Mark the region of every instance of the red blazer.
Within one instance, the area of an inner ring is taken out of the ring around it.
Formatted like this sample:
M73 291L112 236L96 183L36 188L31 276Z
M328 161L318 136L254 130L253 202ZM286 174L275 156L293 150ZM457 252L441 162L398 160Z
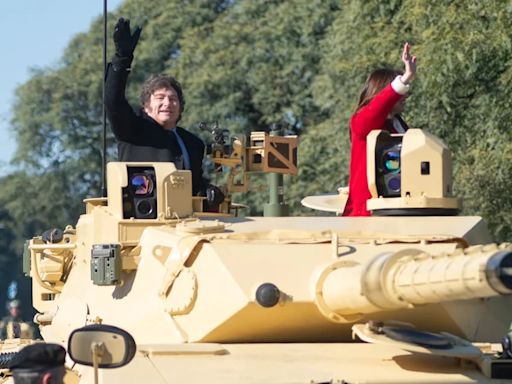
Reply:
M366 201L372 197L368 188L367 177L367 152L366 148L367 142L366 138L370 131L386 129L393 133L396 133L388 117L394 106L403 96L395 91L390 83L372 99L368 104L363 107L353 115L350 122L351 138L351 158L350 167L349 196L342 216L371 216L370 212L366 208Z

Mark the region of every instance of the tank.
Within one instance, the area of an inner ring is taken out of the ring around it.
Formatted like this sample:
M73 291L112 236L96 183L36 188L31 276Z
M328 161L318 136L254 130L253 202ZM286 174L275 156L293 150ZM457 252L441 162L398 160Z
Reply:
M415 128L400 136L376 130L368 138L368 178L372 198L367 203L373 217L312 216L308 217L236 217L239 207L231 201L231 193L247 189L250 172L296 173L297 138L254 133L248 141L239 136L211 151L215 164L231 168L225 190L227 198L217 213L202 212L202 198L192 197L190 172L176 169L173 163L109 163L107 170L107 198L85 199L85 212L75 226L50 230L26 243L25 272L33 278L33 305L39 311L35 318L45 341L67 344L73 330L89 325L106 324L122 328L134 338L137 349L131 362L116 369L99 371L100 382L117 383L498 383L512 379L510 338L512 314L512 244L495 244L482 218L457 216L462 201L453 196L450 152L438 138ZM68 366L67 382L94 383L94 369L81 363ZM341 212L346 192L327 197L310 197L317 209ZM10 344L18 349L23 341Z

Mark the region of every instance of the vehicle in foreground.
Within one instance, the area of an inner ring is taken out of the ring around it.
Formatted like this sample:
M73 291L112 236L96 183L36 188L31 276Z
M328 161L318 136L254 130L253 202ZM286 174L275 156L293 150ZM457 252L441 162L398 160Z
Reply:
M99 372L102 382L198 383L497 383L512 379L512 352L509 333L512 316L512 244L494 244L482 218L456 216L461 201L452 196L450 152L438 139L419 130L410 130L402 136L376 132L369 138L369 183L373 197L368 203L374 217L236 217L230 214L229 198L221 214L200 212L201 202L191 196L191 172L176 169L172 163L109 163L108 168L107 198L86 199L86 212L74 227L50 230L27 243L26 270L33 279L34 307L40 312L35 318L46 341L66 344L73 330L91 324L113 324L131 333L138 349L129 365ZM243 145L232 151L219 150L216 161L232 160L245 171L251 161L269 165L265 150L257 156ZM81 384L94 382L94 369L77 363L69 367ZM283 148L284 163L289 149Z

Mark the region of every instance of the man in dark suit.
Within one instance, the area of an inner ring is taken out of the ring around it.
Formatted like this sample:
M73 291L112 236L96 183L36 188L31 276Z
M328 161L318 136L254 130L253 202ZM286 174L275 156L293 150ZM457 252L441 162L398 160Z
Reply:
M122 18L116 24L114 32L114 40L116 51L107 69L105 93L105 104L109 120L114 134L118 141L118 156L120 161L174 162L177 168L191 170L193 194L206 196L210 207L220 204L224 197L219 189L209 184L203 176L202 163L205 150L205 146L201 139L189 131L177 126L185 106L185 100L180 83L174 77L163 75L153 75L146 80L143 86L141 97L142 108L138 111L134 110L126 100L125 91L134 51L140 37L141 29L137 28L131 34L129 21Z

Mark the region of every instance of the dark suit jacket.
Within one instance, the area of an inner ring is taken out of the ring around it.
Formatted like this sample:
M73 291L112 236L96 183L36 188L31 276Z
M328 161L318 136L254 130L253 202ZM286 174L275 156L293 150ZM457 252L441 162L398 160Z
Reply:
M129 70L122 64L116 63L114 58L107 71L106 79L105 100L106 111L113 132L118 141L118 157L120 161L174 162L179 169L182 163L181 150L174 134L160 125L142 110L136 111L130 106L125 96L125 89ZM177 131L184 143L190 158L193 188L193 195L204 194L208 181L202 177L202 163L205 150L205 146L202 140L192 133L178 126Z

